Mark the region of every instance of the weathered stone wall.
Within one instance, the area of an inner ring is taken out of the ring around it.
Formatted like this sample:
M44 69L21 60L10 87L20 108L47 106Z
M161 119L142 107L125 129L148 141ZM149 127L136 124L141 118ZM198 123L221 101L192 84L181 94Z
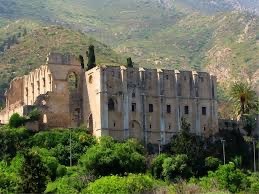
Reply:
M93 133L98 136L105 134L120 139L131 137L137 138L144 142L157 143L160 141L164 143L168 142L172 136L180 130L182 117L186 118L191 125L191 132L200 135L210 136L218 131L216 91L216 78L206 73L185 71L153 69L114 67L98 67L86 72L86 89L84 92L84 99L89 98L85 101L84 108L88 115L83 118L89 123L89 115L92 114L93 122ZM112 103L113 107L108 108Z

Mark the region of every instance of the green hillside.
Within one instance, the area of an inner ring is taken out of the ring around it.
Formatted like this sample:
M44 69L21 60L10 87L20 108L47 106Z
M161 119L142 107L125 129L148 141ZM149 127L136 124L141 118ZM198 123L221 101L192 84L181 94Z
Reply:
M16 41L14 44L11 40L11 44L9 48L5 47L4 52L0 53L0 94L2 95L4 91L8 86L8 84L12 78L25 74L46 62L46 57L49 52L72 53L76 55L80 54L84 56L87 49L90 44L95 45L97 60L97 64L105 63L116 64L124 62L122 57L114 52L111 48L80 32L61 27L54 26L42 27L41 25L34 22L20 20L8 24L0 29L0 47L3 42L7 42L12 39L11 37L16 36ZM24 29L26 32L24 35Z
M240 0L236 1L222 0L215 2L200 0L127 0L122 1L108 0L99 1L93 0L76 0L72 1L68 0L41 0L35 1L23 0L22 2L17 0L0 0L0 17L11 19L23 18L46 23L43 25L56 24L78 31L80 31L110 46L118 53L127 56L131 56L134 61L145 67L153 67L202 70L209 71L217 75L221 84L229 81L244 76L248 79L252 79L256 84L257 78L255 73L258 69L259 63L258 39L259 35L258 22L258 16L244 12L233 11L237 2L245 8L247 6L256 8L257 1L251 0L245 2ZM35 64L37 58L43 59L43 57L32 56L39 53L39 47L34 46L30 49L37 49L18 62L25 64ZM5 63L13 63L17 58L13 58L11 51L17 51L15 55L19 56L18 46L17 50L10 50L3 55L0 59ZM76 53L81 41L75 41L76 49L72 49L72 44L64 42ZM73 41L75 40L68 35L67 39ZM51 40L50 36L43 36ZM48 45L41 46L46 49Z

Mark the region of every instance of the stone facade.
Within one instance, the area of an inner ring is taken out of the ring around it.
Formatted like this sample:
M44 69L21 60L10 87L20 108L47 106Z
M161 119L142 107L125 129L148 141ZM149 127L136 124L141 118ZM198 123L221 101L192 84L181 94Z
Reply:
M137 138L143 142L156 144L160 141L163 145L168 142L172 136L181 130L181 117L186 118L191 125L191 132L200 135L208 136L218 132L218 124L216 90L216 77L204 72L169 70L159 69L127 68L123 66L99 66L87 71L82 68L79 61L74 57L70 55L64 55L52 53L49 56L46 64L35 70L28 75L15 79L11 82L9 90L6 93L6 107L0 114L1 123L7 123L10 117L15 111L22 115L26 114L32 107L37 107L42 113L42 118L40 128L69 127L73 128L83 124L87 125L93 134L98 137L108 135L120 140L132 137Z

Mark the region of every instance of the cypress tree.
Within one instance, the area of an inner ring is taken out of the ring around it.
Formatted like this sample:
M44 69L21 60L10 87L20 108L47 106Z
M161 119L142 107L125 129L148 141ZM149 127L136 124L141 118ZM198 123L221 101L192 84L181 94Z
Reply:
M96 61L94 47L95 46L91 45L89 46L89 50L87 54L88 58L88 61L87 68L88 66L87 70L89 70L95 67L96 67Z
M128 68L132 68L133 67L133 63L131 58L129 58L131 57L127 58L127 66Z
M82 55L79 55L79 58L82 69L84 69L85 65L84 63L84 59Z

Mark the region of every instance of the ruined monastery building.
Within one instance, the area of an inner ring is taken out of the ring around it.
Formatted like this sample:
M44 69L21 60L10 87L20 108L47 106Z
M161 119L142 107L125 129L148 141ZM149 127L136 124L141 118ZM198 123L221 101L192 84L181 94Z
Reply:
M29 74L22 77L15 78L10 84L10 88L6 92L6 107L0 114L0 120L2 124L8 123L10 116L14 113L25 115L36 107L42 114L39 124L41 130L60 127L69 128L75 128L81 125L86 125L93 135L98 137L109 135L116 139L121 140L129 138L136 138L146 143L150 143L157 144L158 140L163 144L168 143L173 136L180 131L181 125L181 118L185 118L191 125L191 132L200 135L209 136L218 132L216 77L204 72L169 70L161 69L129 68L122 66L98 66L86 71L82 67L78 59L71 55L65 55L53 53L48 56L46 65L43 65Z

